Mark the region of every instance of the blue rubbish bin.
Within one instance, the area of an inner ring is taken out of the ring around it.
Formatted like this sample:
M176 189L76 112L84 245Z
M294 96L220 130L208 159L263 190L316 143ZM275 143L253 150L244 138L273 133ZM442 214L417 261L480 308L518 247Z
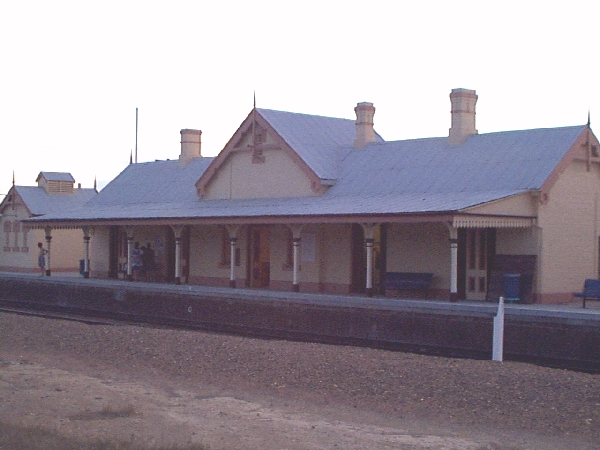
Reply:
M520 301L520 281L521 275L512 273L510 274L504 274L504 297L505 301L510 302L515 302Z
M85 263L84 259L80 259L79 262L79 274L83 276L85 271Z

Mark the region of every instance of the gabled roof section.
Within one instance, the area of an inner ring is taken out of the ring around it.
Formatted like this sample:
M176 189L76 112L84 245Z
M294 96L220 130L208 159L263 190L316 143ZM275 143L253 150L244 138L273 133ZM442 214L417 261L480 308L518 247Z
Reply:
M591 162L600 163L600 157L598 154L598 148L599 144L598 140L592 131L588 119L588 123L582 132L572 144L568 151L564 154L562 159L556 164L552 171L544 181L540 188L540 198L543 204L547 202L550 191L560 176L573 161L577 159L586 161L589 170Z
M79 208L97 195L95 189L84 188L78 189L74 189L72 194L64 195L58 195L48 194L44 188L35 186L14 186L13 195L16 193L29 211L31 215L36 216L59 213L63 213L70 210Z
M314 115L294 113L263 109L256 109L259 113L302 159L315 173L322 180L335 180L340 177L339 168L339 163L346 154L353 149L353 145L356 134L355 120L335 118ZM376 133L376 142L381 143L385 141Z
M143 163L130 164L93 199L88 206L92 207L99 206L112 206L157 203L174 203L198 200L194 186L196 181L200 178L214 158L208 157L199 157L184 165L175 160L159 161Z
M326 186L334 185L340 174L340 163L346 154L353 149L353 144L356 134L355 120L335 118L257 108L252 110L222 151L215 159L211 166L196 184L199 193L202 193L212 178L224 163L231 152L236 151L235 143L240 141L247 132L249 125L254 119L260 127L269 126L284 144L284 151L291 150L290 157L299 164L313 183ZM384 142L380 135L376 134L376 142Z

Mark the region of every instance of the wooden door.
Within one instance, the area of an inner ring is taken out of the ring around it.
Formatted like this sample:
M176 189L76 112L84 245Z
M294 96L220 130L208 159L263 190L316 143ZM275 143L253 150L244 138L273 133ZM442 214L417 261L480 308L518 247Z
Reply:
M110 226L109 231L109 271L108 276L115 279L118 278L119 271L123 269L120 267L119 260L122 250L122 245L120 245L120 240L121 236L119 226ZM125 246L126 244L126 237L125 239ZM124 231L121 232L124 234Z
M250 244L250 273L251 287L259 287L264 288L269 287L270 281L270 244L269 246L270 233L268 227L257 227L251 229Z
M488 278L489 244L489 231L486 229L468 229L466 235L466 300L485 300L488 286Z
M365 293L366 275L366 254L364 240L364 231L361 225L357 224L353 224L351 234L351 276L350 291L354 293Z

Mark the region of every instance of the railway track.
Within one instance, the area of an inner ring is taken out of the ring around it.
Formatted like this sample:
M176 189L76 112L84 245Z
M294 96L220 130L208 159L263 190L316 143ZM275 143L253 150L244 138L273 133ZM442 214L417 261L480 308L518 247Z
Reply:
M4 306L0 307L0 313L5 313L44 318L77 322L84 323L90 325L125 325L125 322L107 319L93 318L78 314L58 311L48 311L36 310L21 306L17 304L13 306Z

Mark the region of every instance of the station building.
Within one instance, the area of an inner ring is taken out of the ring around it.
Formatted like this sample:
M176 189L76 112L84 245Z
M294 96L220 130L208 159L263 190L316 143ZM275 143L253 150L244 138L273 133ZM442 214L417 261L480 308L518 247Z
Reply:
M456 88L451 93L451 127L445 136L386 142L374 129L375 105L358 102L353 120L253 108L217 157L202 157L200 130L182 130L180 159L131 164L82 208L63 209L23 221L25 227L43 230L49 238L60 230L77 229L85 254L87 276L110 278L132 278L131 256L135 243L155 249L154 281L295 291L399 296L492 301L502 294L502 281L508 275L518 275L521 301L544 303L568 302L587 278L598 278L600 222L600 146L588 123L576 126L479 134L476 128L476 91ZM385 288L386 273L433 274L427 293Z
M96 189L74 187L75 180L70 173L41 171L36 180L37 186L29 186L13 185L0 204L0 271L27 272L39 272L38 263L38 242L47 247L46 237L50 237L54 246L61 250L52 253L50 263L56 272L78 271L78 261L84 257L84 249L81 238L81 231L70 228L50 229L30 228L21 222L26 219L69 210L83 206L97 194Z

